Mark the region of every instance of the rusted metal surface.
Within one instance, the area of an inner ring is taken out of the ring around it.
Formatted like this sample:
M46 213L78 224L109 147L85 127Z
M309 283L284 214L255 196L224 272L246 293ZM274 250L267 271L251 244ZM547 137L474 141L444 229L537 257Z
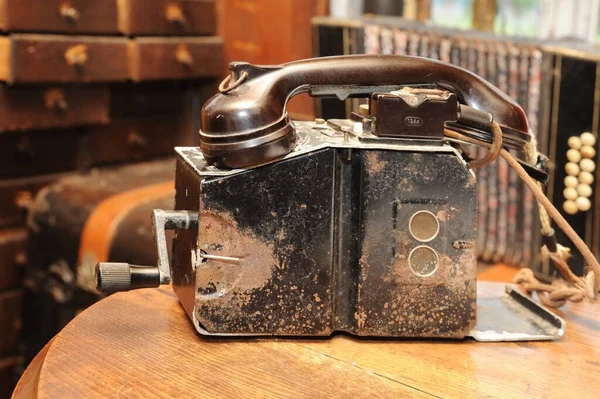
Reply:
M171 271L172 285L189 317L193 319L195 292L195 275L194 268L196 255L197 239L197 231L189 231L183 230L174 232L172 256L172 267ZM187 163L180 158L177 159L175 185L176 189L175 202L175 209L182 210L199 211L200 185L200 178Z
M458 337L466 336L475 322L476 298L476 256L473 248L453 248L452 243L457 240L474 243L476 236L476 179L455 156L430 153L401 153L389 151L374 151L364 155L366 161L361 184L361 216L360 251L355 332L366 335ZM411 231L411 219L417 212L428 211L437 218L439 230L432 240L417 240L418 235ZM436 252L439 263L436 270L425 276L417 275L411 262L411 254L417 247L427 247Z
M198 150L180 148L176 184L177 192L176 209L199 210L199 228L197 237L190 232L177 232L174 247L173 283L177 294L202 334L265 335L328 335L336 331L372 336L465 337L474 324L476 316L476 261L473 243L476 238L476 181L473 173L452 148L440 145L404 147L381 143L382 150L357 141L347 143L334 133L315 134L308 123L296 125L299 137L296 151L281 161L249 170L221 170L209 167ZM413 216L424 211L435 222L434 237L425 239L410 227ZM414 249L422 247L434 254L437 266L418 271L409 259ZM241 259L239 261L201 259L198 252ZM337 141L343 148L329 148L318 143Z
M202 182L200 197L200 221L198 237L198 248L207 253L241 258L240 262L227 262L209 259L198 264L196 270L196 317L202 326L211 333L327 335L332 332L332 244L333 211L331 194L335 156L334 151L321 151L251 171L219 179L207 179ZM293 178L294 184L280 184Z

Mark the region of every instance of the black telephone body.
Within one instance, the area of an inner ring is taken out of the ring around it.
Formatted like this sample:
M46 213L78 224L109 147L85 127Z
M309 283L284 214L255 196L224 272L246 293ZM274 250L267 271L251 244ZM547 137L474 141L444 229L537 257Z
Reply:
M502 127L504 148L522 152L531 138L523 109L498 89L464 69L424 58L399 56L346 56L304 60L277 66L257 66L244 63L230 64L231 75L221 84L220 92L203 106L199 147L176 147L177 159L175 211L154 211L159 267L139 267L126 264L100 263L97 268L97 285L106 292L171 284L197 330L204 335L276 335L327 336L337 331L366 336L462 338L473 334L477 323L488 322L478 316L476 240L477 236L477 180L461 144L446 140L443 129L448 126L490 144L492 119ZM365 98L359 112L344 120L291 121L285 109L291 96L304 92L316 97ZM176 229L170 266L163 230ZM545 173L540 166L523 163L532 177L543 181ZM512 291L509 295L528 306L527 299ZM565 326L554 318L558 331Z

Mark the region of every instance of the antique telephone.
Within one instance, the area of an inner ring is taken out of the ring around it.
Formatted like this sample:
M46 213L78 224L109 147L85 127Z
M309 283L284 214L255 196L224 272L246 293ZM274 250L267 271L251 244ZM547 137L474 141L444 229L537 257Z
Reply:
M197 330L204 335L329 335L338 330L360 335L396 337L474 337L480 340L556 339L563 335L564 321L509 287L504 298L477 298L475 241L476 235L477 183L471 165L494 159L470 160L462 149L467 144L485 145L496 156L506 149L523 156L516 161L532 179L545 182L545 156L528 159L524 154L531 139L525 113L514 101L481 78L461 68L423 58L400 56L347 56L304 60L276 66L258 66L245 63L231 63L231 75L223 81L217 94L203 106L199 148L177 148L175 211L155 210L153 216L158 252L158 267L133 266L126 263L101 263L96 268L97 285L100 291L111 292L171 284ZM368 105L348 120L290 121L286 112L287 100L303 91L314 97L367 97ZM166 229L176 230L170 267L165 234Z

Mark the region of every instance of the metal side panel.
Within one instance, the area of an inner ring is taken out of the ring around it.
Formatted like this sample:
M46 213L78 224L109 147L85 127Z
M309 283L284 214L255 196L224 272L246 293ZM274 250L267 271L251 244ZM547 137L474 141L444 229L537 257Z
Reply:
M512 287L507 284L505 296L489 298L479 296L477 302L477 325L470 331L469 335L479 341L488 342L557 340L562 338L565 332L566 324L564 320L544 308Z

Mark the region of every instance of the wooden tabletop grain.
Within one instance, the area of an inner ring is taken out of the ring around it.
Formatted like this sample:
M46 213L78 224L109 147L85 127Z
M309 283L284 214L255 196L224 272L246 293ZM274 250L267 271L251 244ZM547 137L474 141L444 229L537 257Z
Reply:
M340 335L329 339L208 339L198 336L170 288L139 290L110 296L80 314L49 343L29 367L18 385L13 397L88 398L164 397L250 398L254 397L311 398L413 397L420 398L586 398L597 397L600 386L600 311L599 305L585 304L568 305L557 313L567 321L566 336L558 342L504 343L480 343L469 339L461 341L401 340L378 340L358 339ZM485 283L485 294L502 294L504 284Z

